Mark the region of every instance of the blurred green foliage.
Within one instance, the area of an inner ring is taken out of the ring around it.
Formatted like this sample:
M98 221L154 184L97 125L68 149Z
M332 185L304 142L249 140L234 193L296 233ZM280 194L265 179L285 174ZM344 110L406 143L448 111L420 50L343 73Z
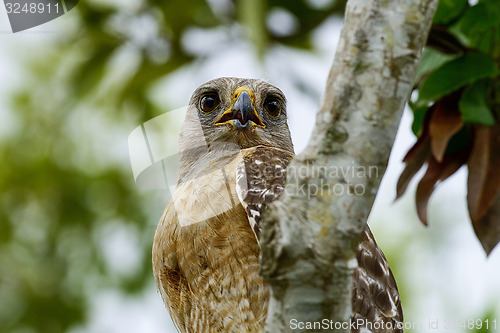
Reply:
M495 178L500 152L497 146L500 135L500 44L500 0L457 1L441 0L437 9L417 75L409 104L414 113L413 132L418 136L418 140L408 152L404 159L406 166L400 177L397 187L398 198L405 192L406 187L425 164L426 172L419 182L416 192L416 203L419 219L427 225L427 208L429 200L437 183L442 182L466 165L468 170L468 181L467 204L472 226L486 253L490 253L500 241L500 216L496 213L500 204L500 179Z
M418 98L412 100L410 104L415 114L413 129L416 134L421 131L425 111L429 105L440 100L452 92L463 90L459 95L459 110L464 121L468 123L492 126L500 117L500 2L496 0L480 0L472 4L467 0L441 0L435 15L427 47L422 58L416 81L415 89L418 90Z
M152 285L150 250L155 226L163 208L151 201L151 197L140 193L133 181L124 143L130 130L145 121L169 110L168 104L158 109L147 94L156 81L203 56L187 51L185 36L192 29L212 29L218 27L228 32L238 31L237 38L253 40L257 54L264 55L271 45L279 44L306 49L312 48L310 38L315 29L330 16L343 13L344 1L309 1L259 0L259 8L246 1L158 1L153 0L125 4L82 0L70 13L75 26L69 26L59 39L46 47L40 46L24 55L23 88L15 93L10 100L13 131L1 137L0 142L0 277L0 332L29 332L52 333L65 332L87 320L92 297L101 289L115 288L127 293L137 293ZM283 10L296 20L298 28L290 34L275 34L265 25L270 12L277 8ZM113 263L108 254L107 244L113 242L120 230L133 235L118 243L126 254L131 251L138 255L128 269L116 269L123 263ZM150 34L140 31L144 25L152 30ZM126 61L120 60L125 53Z

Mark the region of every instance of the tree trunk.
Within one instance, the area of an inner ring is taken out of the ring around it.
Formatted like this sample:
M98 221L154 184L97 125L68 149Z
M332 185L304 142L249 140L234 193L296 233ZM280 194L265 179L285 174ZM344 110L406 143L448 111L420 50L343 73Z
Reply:
M297 156L289 166L285 193L266 209L261 238L262 253L261 272L272 287L265 332L289 332L294 322L316 322L327 319L333 329L320 332L348 332L349 328L338 326L348 322L351 315L352 274L356 266L356 250L388 161L403 109L411 90L413 80L428 33L438 0L350 0L347 4L344 27L327 83L325 96L317 116L314 132L305 151ZM301 329L293 331L314 332L314 330Z

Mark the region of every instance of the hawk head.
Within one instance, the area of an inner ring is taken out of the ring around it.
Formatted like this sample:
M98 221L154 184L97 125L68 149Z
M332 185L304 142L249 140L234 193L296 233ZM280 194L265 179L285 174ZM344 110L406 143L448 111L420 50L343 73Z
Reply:
M227 77L222 77L210 81L197 88L190 99L188 113L181 134L181 141L186 136L200 135L201 129L205 143L209 146L219 143L232 143L243 149L259 145L277 147L289 151L294 151L287 123L286 106L286 98L280 89L262 80Z
M180 179L183 175L183 170L192 170L193 163L205 164L201 163L208 158L213 163L224 155L228 155L240 150L256 146L264 146L278 148L293 153L293 146L287 122L286 105L286 98L280 89L262 80L227 77L222 77L210 81L202 85L195 90L190 100L186 118L181 131L179 144L181 157L180 164Z

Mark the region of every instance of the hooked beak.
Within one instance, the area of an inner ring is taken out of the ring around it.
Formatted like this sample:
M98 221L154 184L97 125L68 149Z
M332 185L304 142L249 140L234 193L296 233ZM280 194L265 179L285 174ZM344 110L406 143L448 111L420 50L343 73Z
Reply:
M257 114L253 105L252 100L254 99L252 91L248 88L244 87L239 87L234 93L236 101L234 103L231 108L224 112L220 118L215 123L216 126L220 125L231 124L235 128L239 130L244 130L256 126L264 128L265 126L260 118Z

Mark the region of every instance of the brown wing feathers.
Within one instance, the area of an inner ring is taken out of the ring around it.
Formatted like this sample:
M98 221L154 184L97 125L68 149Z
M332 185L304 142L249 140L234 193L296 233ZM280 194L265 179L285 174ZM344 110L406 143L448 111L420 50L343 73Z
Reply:
M378 246L368 226L359 245L357 254L358 266L353 275L353 314L352 319L359 323L374 322L390 324L376 327L385 327L379 330L375 329L370 332L402 332L403 330L396 327L403 322L401 305L395 280L384 255ZM238 165L236 179L238 196L247 213L250 225L257 239L259 238L261 215L267 204L277 199L285 189L286 178L285 173L287 167L293 156L288 152L273 148L265 147L255 147L244 152L242 162ZM362 325L352 332L358 332Z
M238 196L247 213L250 225L258 241L260 230L259 226L261 219L261 214L266 205L277 199L285 189L285 172L287 167L293 156L290 152L279 149L261 146L246 150L243 154L243 161L238 165L236 177L237 183L236 188Z

